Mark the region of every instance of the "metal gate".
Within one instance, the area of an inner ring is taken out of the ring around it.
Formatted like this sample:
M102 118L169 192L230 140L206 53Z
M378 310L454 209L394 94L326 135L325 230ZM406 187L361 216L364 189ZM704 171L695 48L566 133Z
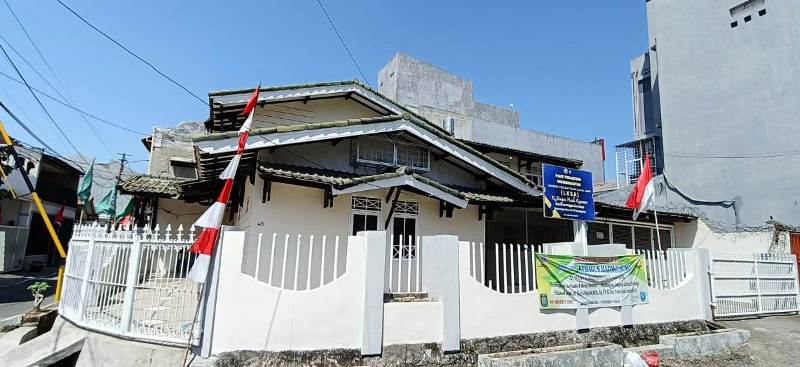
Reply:
M712 301L715 317L723 317L795 312L800 311L798 299L798 272L796 259L794 254L774 254L764 253L748 254L710 253L711 266L710 270Z

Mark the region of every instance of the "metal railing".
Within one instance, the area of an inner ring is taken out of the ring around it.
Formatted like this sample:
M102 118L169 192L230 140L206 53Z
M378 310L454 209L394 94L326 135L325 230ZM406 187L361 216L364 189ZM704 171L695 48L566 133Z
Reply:
M524 293L536 290L535 279L535 269L534 254L541 251L540 247L530 244L495 244L487 249L483 242L471 242L470 247L470 273L478 282L491 289L503 293Z
M777 254L765 253L747 254L711 253L711 264L710 269L712 300L715 317L738 316L778 313L796 312L800 311L798 296L798 272L796 259L794 254Z
M643 256L645 260L645 267L649 286L656 289L672 289L680 286L687 276L687 270L685 250L668 249L663 251L655 250L637 250L636 253Z
M421 267L421 249L423 245L422 236L394 236L391 240L389 251L387 251L387 258L388 264L386 268L387 273L386 280L386 287L389 293L410 293L423 292L421 282L422 278Z
M186 234L181 226L174 234L169 225L162 233L157 226L154 230L115 230L95 225L76 226L69 248L59 311L62 316L80 326L126 337L143 340L184 344L191 338L199 294L199 286L187 280L185 275L196 257L187 250L194 240L194 227Z
M300 291L316 289L332 282L341 276L346 272L346 266L347 246L346 239L340 243L340 236L336 235L293 234L283 233L258 233L247 242L245 256L242 260L242 272L251 276L257 280L285 290Z

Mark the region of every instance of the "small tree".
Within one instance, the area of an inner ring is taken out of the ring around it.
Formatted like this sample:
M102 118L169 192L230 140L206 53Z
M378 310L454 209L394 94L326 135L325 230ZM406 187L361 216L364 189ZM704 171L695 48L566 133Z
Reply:
M30 290L34 298L34 311L39 311L41 307L41 303L44 301L44 296L43 292L50 288L50 286L48 283L40 281L32 284L26 288Z

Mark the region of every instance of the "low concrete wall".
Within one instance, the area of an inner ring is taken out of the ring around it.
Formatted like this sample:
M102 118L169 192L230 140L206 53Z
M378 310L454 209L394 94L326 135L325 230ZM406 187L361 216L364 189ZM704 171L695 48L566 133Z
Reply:
M534 291L523 293L508 294L495 291L479 283L469 274L470 250L468 242L461 242L459 248L461 300L461 339L467 339L576 329L577 322L574 310L554 311L540 311L538 292ZM649 304L633 306L633 323L638 324L700 319L709 319L710 315L709 304L704 302L702 292L703 282L707 282L696 251L691 251L687 254L687 277L679 287L667 290L649 289ZM623 325L620 307L610 308L589 309L589 327L593 328Z
M341 277L319 288L302 291L284 290L261 282L241 272L244 242L244 232L225 232L220 251L219 283L211 344L211 354L237 350L264 350L268 351L333 349L337 348L352 349L362 349L362 328L364 320L364 300L367 258L366 237L352 236L348 238L347 260L346 271Z
M390 302L384 304L384 318L383 345L429 343L439 343L442 338L442 303L438 302Z

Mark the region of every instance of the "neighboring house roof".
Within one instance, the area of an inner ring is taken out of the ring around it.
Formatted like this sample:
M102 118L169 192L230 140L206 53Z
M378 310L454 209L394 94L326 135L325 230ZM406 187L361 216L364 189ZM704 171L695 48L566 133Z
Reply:
M145 175L133 175L119 183L118 188L122 194L141 195L150 195L162 197L179 198L181 193L178 187L178 184L189 180L172 177L160 177Z
M469 140L459 139L461 141L480 150L488 150L514 154L515 155L532 157L544 163L557 164L569 166L572 168L580 168L584 161L577 159L567 158L524 151L516 149L505 147L489 144L470 141Z
M468 154L492 166L491 170L480 163L472 162L473 167L488 173L494 172L496 176L499 171L514 178L499 179L529 194L540 194L535 185L518 172L498 162L463 142L456 139L434 125L409 113L397 115L324 122L251 129L250 137L246 150L253 150L275 146L334 139L338 139L363 135L384 133L396 131L405 131L419 135L427 135L416 137L425 138L429 133ZM210 178L225 166L218 163L219 159L210 157L220 153L233 154L236 149L238 132L233 132L216 133L196 136L194 140L199 149L199 170L201 175ZM290 133L303 132L311 130L346 128L360 125L373 125L374 129L360 129L356 131L340 131L342 133L318 134L308 138L289 136L282 140L281 137ZM204 172L203 163L209 164L213 161L218 168L209 174ZM412 129L407 126L375 126L382 123L391 123L404 124L409 123L416 128ZM274 134L275 138L269 139L254 139L254 137ZM212 143L223 140L230 140L224 144ZM436 148L444 150L448 148L442 145ZM461 153L452 151L447 153L455 155ZM468 158L462 155L459 159L464 160ZM423 131L416 131L418 126Z
M596 206L629 211L632 213L632 209L626 207L625 204L631 192L633 185L632 185L610 190L600 191L595 190L594 199ZM656 209L659 216L663 215L688 219L698 219L698 213L693 208L686 206L668 205L664 207L660 206ZM647 213L653 213L649 209Z
M508 197L448 186L415 173L406 167L400 167L396 171L372 175L360 175L352 173L321 168L291 165L265 163L259 165L258 169L260 174L267 176L272 176L328 185L338 189L333 193L348 193L360 185L371 185L383 181L399 178L408 177L430 187L463 200L481 202L509 203L514 201Z

